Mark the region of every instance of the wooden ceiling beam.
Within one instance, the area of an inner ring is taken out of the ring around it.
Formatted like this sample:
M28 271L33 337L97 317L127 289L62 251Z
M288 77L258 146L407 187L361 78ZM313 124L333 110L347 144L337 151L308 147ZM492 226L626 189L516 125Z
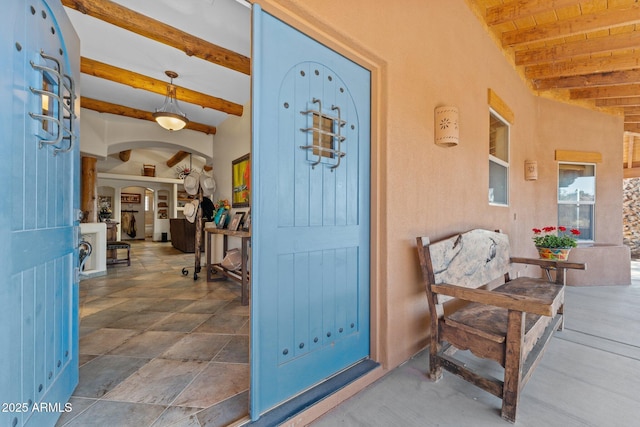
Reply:
M640 23L640 3L628 6L603 10L599 10L595 13L586 14L545 24L503 32L501 37L503 47L508 47L545 41L590 32L626 25Z
M530 65L554 62L565 60L579 56L590 55L605 52L637 48L640 44L640 31L632 31L613 35L587 39L531 49L527 49L516 51L514 55L516 65Z
M597 99L596 99L594 104L598 107L633 107L640 106L640 97L626 97L624 98Z
M625 132L640 135L640 1L624 0L616 1L594 0L467 0L475 14L484 17L484 27L501 45L504 55L509 58L517 72L530 83L530 87L539 95L550 96L563 102L576 103L598 110L604 109L624 111Z
M627 162L623 164L623 167L628 168L636 168L640 169L640 161L635 161L631 162Z
M103 113L113 114L133 118L156 122L152 114L153 113L137 109L107 102L84 97L81 97L81 107ZM216 134L216 127L190 121L184 129L188 129L201 132L208 134Z
M152 78L144 75L120 68L87 58L81 56L81 72L90 75L151 92L163 95L166 95L169 82ZM243 115L243 106L226 100L208 95L188 89L176 86L176 98L181 101L239 116Z
M169 159L165 162L168 167L172 167L174 166L187 157L191 153L184 151L179 151Z
M634 123L625 123L624 126L624 131L629 132L639 133L640 131L640 124Z
M595 99L633 97L640 96L640 84L631 84L629 85L621 85L602 87L598 87L579 89L572 89L569 91L570 95L570 99Z
M635 138L629 133L625 133L623 137L623 150L625 145L627 146L626 152L623 152L623 165L624 163L624 158L626 154L627 162L626 167L631 168L633 167L634 142Z
M592 87L605 86L622 85L635 83L640 81L640 68L620 71L601 73L588 74L575 76L559 77L540 79L531 81L537 90L561 89L572 89Z
M581 0L529 0L525 1L519 0L515 0L499 5L487 8L485 15L486 21L490 26L521 19L529 16L554 10L560 8L570 6L579 5Z
M250 58L204 40L171 26L141 14L108 0L62 0L62 4L65 6L124 29L183 51L189 56L193 56L250 76Z
M623 171L623 178L636 178L640 177L640 167L638 168L624 168Z
M525 77L529 79L545 79L549 78L573 76L589 74L604 73L635 69L640 68L640 52L634 52L629 54L610 57L601 57L590 59L567 61L562 61L554 63L534 65L525 67Z

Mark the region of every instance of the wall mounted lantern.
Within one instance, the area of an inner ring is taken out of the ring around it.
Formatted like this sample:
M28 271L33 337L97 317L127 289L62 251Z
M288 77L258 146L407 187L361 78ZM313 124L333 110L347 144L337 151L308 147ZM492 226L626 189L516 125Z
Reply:
M459 127L458 108L451 106L435 107L435 122L434 126L435 130L435 144L445 147L452 147L458 145L459 141Z
M530 181L537 180L538 178L538 168L537 161L533 160L525 160L525 180Z

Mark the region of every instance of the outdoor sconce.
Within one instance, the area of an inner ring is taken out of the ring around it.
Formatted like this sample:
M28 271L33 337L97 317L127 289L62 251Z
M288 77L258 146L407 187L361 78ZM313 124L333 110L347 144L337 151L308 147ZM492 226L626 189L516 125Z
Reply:
M435 107L435 144L444 147L452 147L458 145L459 141L458 112L458 108L451 106Z
M537 161L531 160L525 160L525 180L529 181L533 181L538 179L538 168Z

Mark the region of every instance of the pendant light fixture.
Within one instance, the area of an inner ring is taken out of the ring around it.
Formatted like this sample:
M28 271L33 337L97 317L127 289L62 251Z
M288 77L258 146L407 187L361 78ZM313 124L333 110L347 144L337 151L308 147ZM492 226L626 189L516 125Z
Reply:
M164 128L170 131L181 130L187 125L189 121L184 113L180 109L178 106L176 96L176 88L173 84L173 79L178 77L177 73L173 71L165 71L165 74L170 78L170 82L167 88L167 94L164 102L161 108L156 110L153 116L157 123Z

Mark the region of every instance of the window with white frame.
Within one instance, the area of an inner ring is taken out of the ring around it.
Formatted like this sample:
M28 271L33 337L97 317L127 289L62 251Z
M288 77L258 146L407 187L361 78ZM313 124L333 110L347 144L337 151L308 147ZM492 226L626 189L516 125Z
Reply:
M595 216L596 188L596 171L595 164L585 163L559 163L558 184L558 226L564 226L570 229L577 228L580 232L579 240L591 241L595 240L594 232L595 228L594 220Z
M490 204L507 206L509 202L509 123L493 110L490 110L489 154L489 190L488 199Z

